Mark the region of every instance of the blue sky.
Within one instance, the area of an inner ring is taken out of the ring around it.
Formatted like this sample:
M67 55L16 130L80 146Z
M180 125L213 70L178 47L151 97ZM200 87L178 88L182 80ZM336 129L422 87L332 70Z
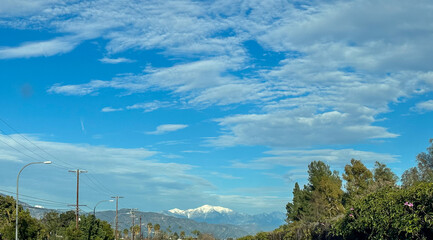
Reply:
M29 198L22 198L32 204L55 208L67 208L75 199L75 176L66 170L79 168L89 171L81 177L80 201L92 208L96 202L114 195L124 196L120 203L121 208L138 208L143 211L160 211L174 208L187 209L207 204L224 206L245 213L284 211L295 182L306 183L306 167L311 160L323 160L340 172L351 158L361 159L369 168L377 161L384 162L400 176L404 170L415 165L415 155L425 150L433 136L433 68L432 1L382 1L236 1L231 0L205 1L114 1L0 0L0 119L0 191L14 192L16 175L23 164L38 160L52 160L55 164L48 166L34 165L25 170L21 176L20 192ZM47 199L55 202L42 202L30 197ZM113 209L109 204L103 204L100 209Z

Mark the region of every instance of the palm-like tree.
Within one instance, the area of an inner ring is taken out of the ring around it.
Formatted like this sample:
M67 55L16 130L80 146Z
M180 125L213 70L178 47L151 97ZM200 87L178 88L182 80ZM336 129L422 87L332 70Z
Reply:
M124 237L126 240L128 237L128 233L129 233L128 229L124 229L123 231Z
M158 235L160 230L160 225L159 224L155 224L154 228L155 232L155 235Z
M148 235L148 239L151 239L151 232L153 227L152 223L149 222L147 225Z

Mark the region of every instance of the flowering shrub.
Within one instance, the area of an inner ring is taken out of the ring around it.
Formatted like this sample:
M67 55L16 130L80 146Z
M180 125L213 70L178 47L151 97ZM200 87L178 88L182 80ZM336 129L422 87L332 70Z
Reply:
M433 183L423 183L407 189L389 188L373 193L354 203L354 206L347 211L345 215L333 228L333 236L345 239L433 239Z

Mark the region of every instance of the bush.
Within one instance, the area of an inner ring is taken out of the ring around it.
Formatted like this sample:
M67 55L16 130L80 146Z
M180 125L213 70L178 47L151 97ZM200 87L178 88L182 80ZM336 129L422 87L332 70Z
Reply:
M334 236L346 239L433 239L433 183L422 183L407 189L393 188L387 188L371 194L360 200L354 203L352 207L348 208L344 217L334 225L332 232Z

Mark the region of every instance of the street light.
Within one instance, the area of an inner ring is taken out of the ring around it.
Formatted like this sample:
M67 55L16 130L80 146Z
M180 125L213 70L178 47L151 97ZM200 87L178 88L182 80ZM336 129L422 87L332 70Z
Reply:
M93 213L95 213L93 215L95 216L96 207L99 206L97 205L103 202L114 202L114 200L110 199L112 200L102 200L100 201L95 205Z
M19 196L18 192L19 182L19 177L21 173L24 169L25 168L30 165L35 164L50 164L53 162L49 161L46 161L42 162L33 162L29 163L23 167L22 167L17 176L17 180L16 187L17 187L16 192L16 224L15 222L16 227L15 236L15 240L18 240L18 224L19 218L18 214L19 210L19 203L18 205L19 199L18 201Z

